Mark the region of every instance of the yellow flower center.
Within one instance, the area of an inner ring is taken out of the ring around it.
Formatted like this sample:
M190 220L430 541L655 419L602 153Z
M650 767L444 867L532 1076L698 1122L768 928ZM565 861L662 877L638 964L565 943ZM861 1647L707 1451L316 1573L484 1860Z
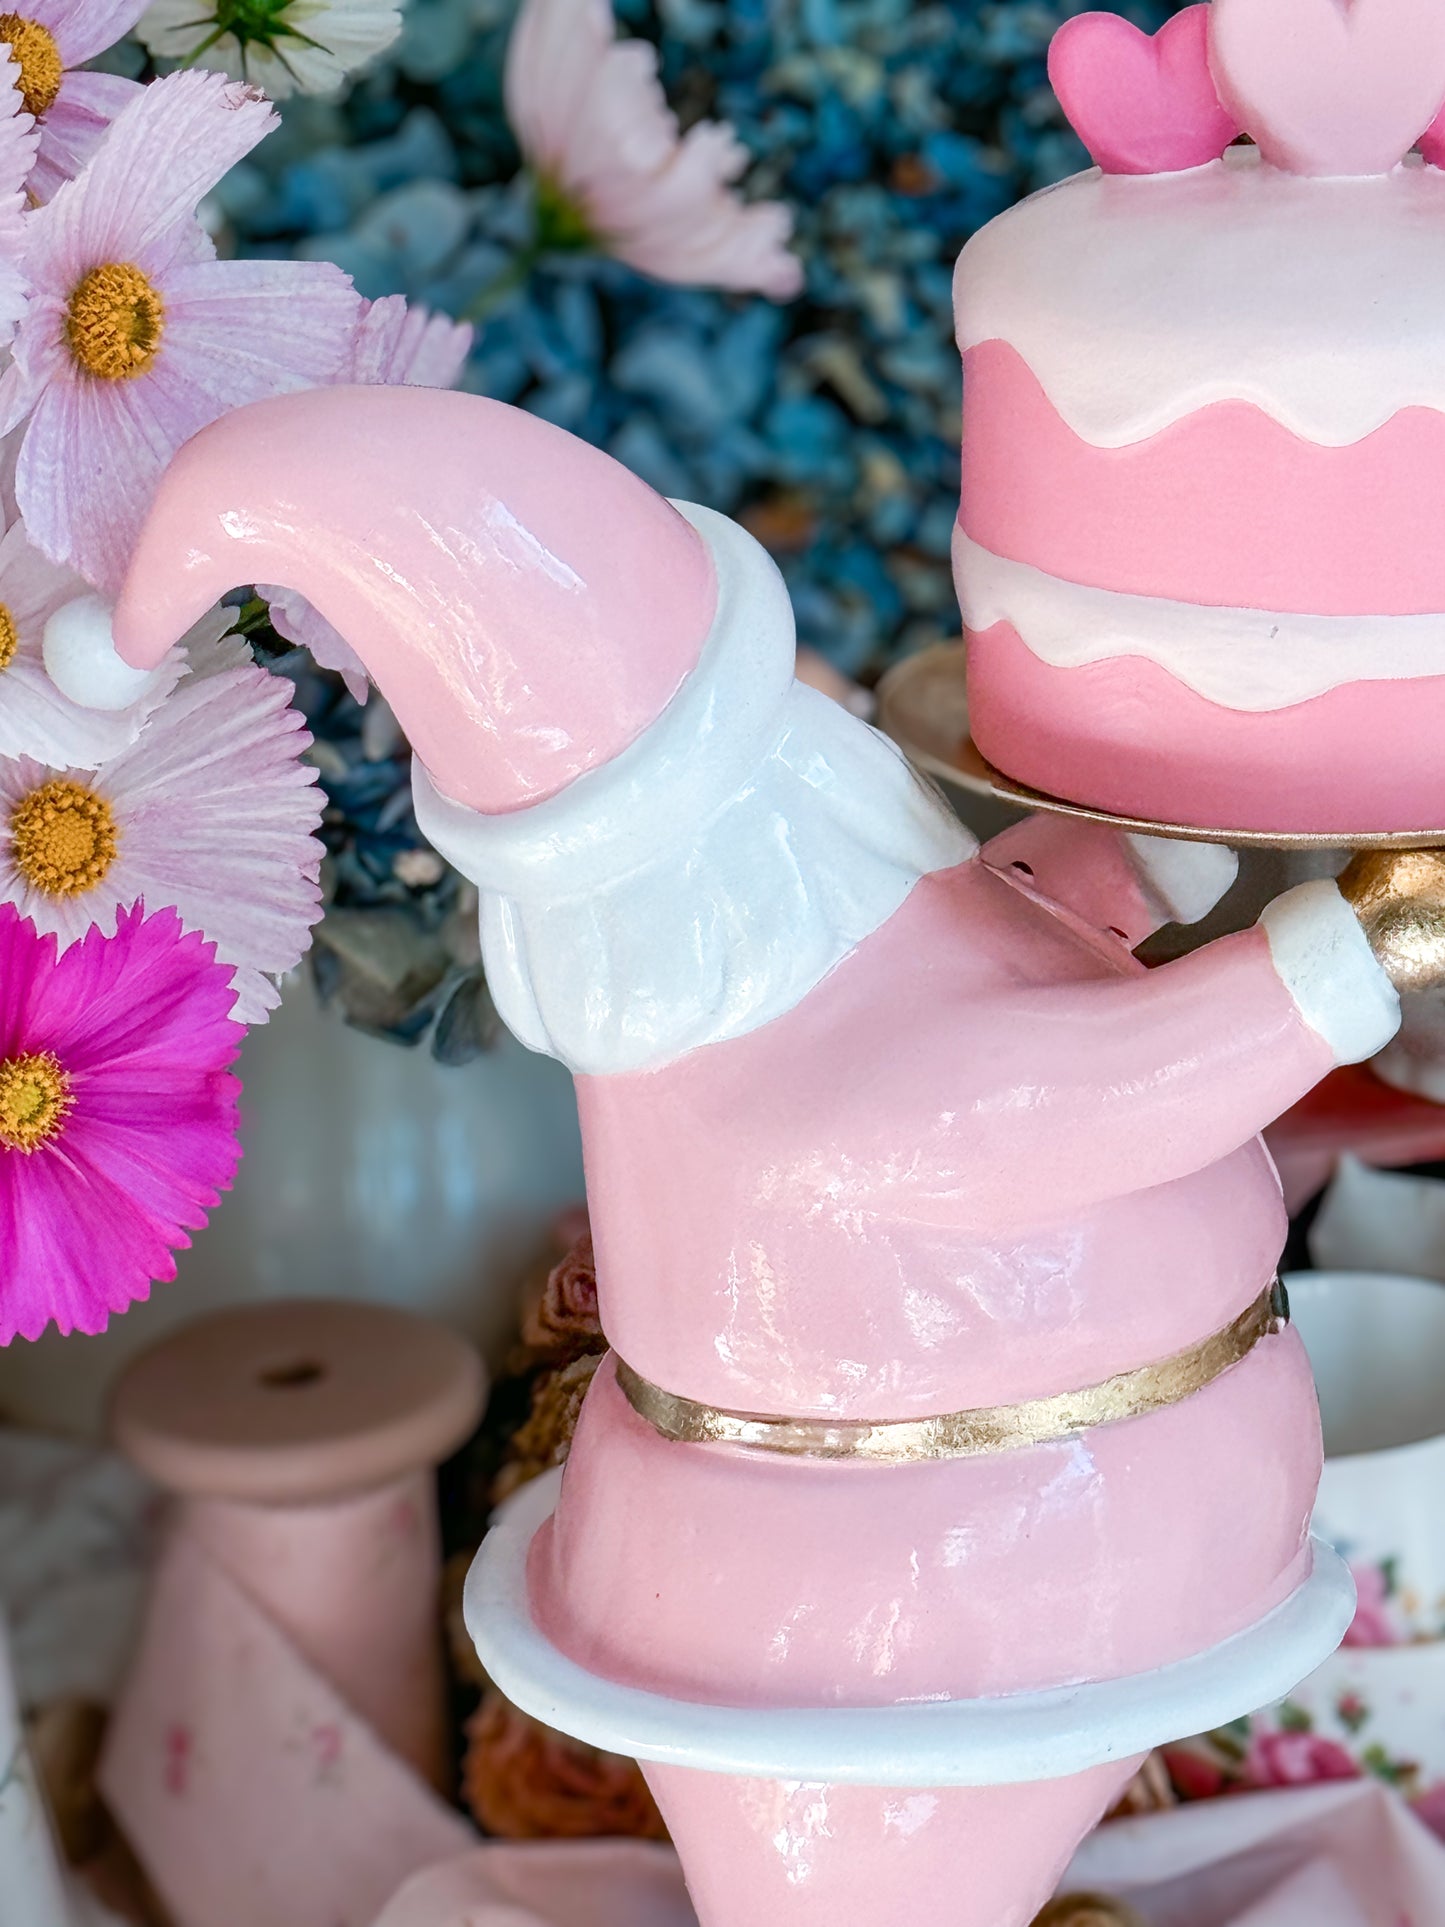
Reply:
M68 778L51 779L24 797L14 809L11 820L13 857L29 885L51 896L77 896L96 886L105 876L118 852L118 833L108 801L84 785Z
M0 674L9 667L19 649L19 635L12 613L6 605L0 603Z
M65 327L68 346L77 364L90 375L107 380L129 379L146 372L156 356L164 329L165 311L161 296L139 269L126 263L106 263L87 271L71 295Z
M0 1146L28 1154L59 1136L74 1102L69 1076L52 1052L26 1053L0 1060Z
M62 83L64 71L63 61L54 38L44 26L19 14L6 12L0 15L0 40L9 44L12 56L20 70L19 88L25 111L38 118L54 104Z

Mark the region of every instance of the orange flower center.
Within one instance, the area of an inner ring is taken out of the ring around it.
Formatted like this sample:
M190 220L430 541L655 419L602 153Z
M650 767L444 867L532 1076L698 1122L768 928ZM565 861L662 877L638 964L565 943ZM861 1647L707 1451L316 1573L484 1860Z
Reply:
M71 897L92 889L103 879L118 853L118 831L108 801L84 785L68 778L51 779L26 795L13 810L11 822L13 856L19 870L31 886L51 896Z
M106 380L129 379L143 374L154 361L165 327L165 308L161 296L141 270L126 263L106 263L87 271L70 297L65 327L67 342L75 362L88 374Z
M52 1052L24 1053L0 1061L0 1146L28 1155L59 1136L74 1102L69 1076Z
M18 630L11 612L7 606L0 604L0 674L9 667L18 650L19 644Z
M54 38L44 26L19 14L6 12L0 15L0 40L9 44L12 56L20 70L19 87L25 111L38 118L55 103L64 75L63 61Z

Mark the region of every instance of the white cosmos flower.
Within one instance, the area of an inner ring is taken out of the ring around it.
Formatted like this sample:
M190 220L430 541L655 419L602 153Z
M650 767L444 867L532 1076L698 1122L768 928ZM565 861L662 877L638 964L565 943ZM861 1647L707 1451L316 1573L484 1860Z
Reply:
M348 77L387 47L401 31L401 11L389 0L290 0L279 7L264 0L153 0L135 31L152 55L200 65L258 85L274 100L300 93L325 95L336 92Z

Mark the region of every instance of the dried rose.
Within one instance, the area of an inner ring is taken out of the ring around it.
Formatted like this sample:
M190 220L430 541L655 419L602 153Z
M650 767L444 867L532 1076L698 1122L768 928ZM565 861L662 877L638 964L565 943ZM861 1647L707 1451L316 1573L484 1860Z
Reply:
M509 1839L587 1838L609 1836L666 1839L665 1828L638 1766L632 1760L598 1750L563 1735L528 1717L493 1687L467 1725L467 1749L463 1769L463 1798L477 1821L491 1835Z

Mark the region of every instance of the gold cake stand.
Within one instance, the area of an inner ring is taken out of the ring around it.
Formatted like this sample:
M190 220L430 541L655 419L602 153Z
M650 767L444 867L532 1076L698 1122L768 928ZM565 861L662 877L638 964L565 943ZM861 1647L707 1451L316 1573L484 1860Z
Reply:
M963 643L938 644L902 661L888 672L878 689L877 724L926 772L964 791L1026 811L1043 811L1101 824L1125 832L1267 850L1414 851L1445 848L1445 828L1400 832L1282 832L1197 826L1146 819L1099 810L1022 785L994 767L980 753L970 736Z

